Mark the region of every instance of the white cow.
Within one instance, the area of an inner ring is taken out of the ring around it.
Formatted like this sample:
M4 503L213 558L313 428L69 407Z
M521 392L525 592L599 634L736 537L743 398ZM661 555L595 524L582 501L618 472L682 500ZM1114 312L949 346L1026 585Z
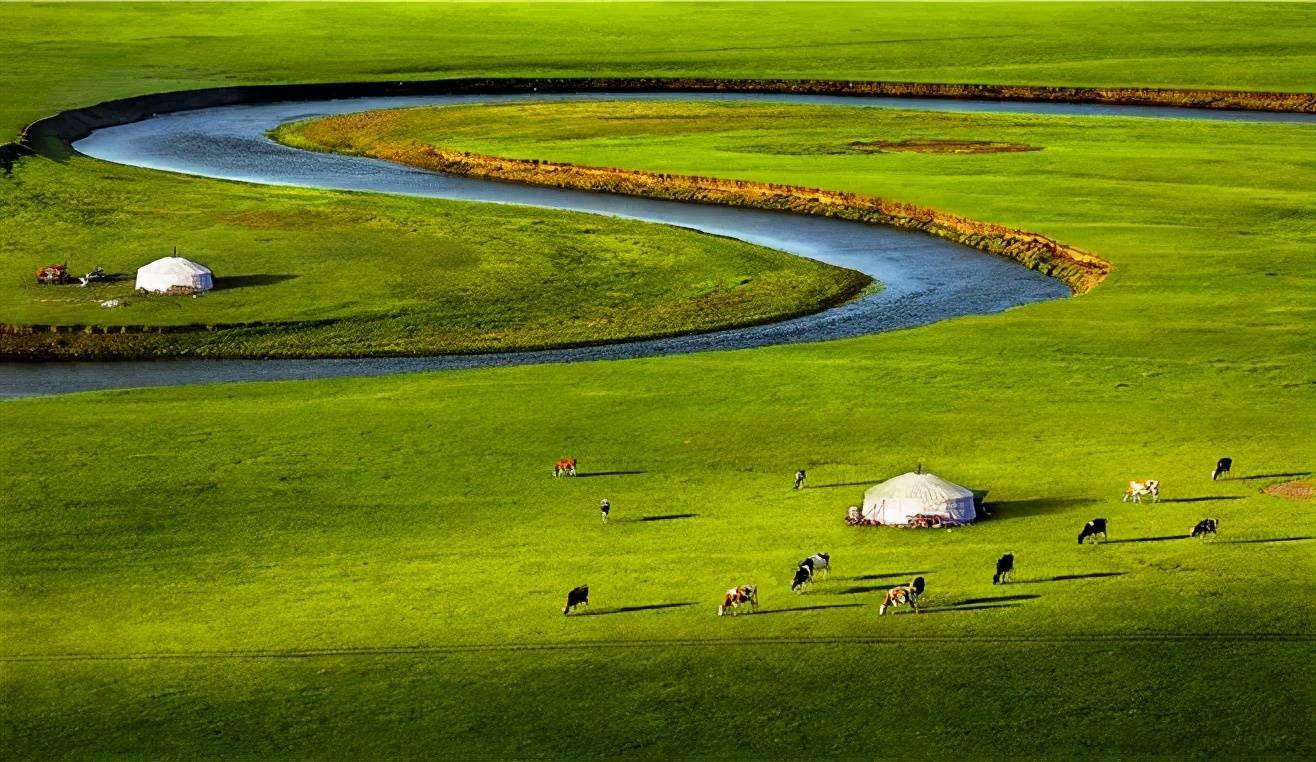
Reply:
M1142 481L1130 481L1127 489L1123 496L1122 502L1128 502L1131 498L1134 503L1141 503L1141 498L1145 495L1150 495L1153 503L1159 502L1159 481L1153 479Z

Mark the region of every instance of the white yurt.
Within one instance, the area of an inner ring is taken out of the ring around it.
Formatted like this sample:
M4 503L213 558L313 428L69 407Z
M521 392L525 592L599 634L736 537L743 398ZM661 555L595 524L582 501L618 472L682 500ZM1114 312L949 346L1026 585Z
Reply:
M145 291L162 293L171 291L189 293L198 293L213 289L212 271L208 268L182 257L168 256L151 262L138 270L136 276L136 289Z
M906 473L869 488L865 493L862 508L862 518L865 522L889 525L907 525L915 515L936 516L957 523L969 523L976 519L974 492L932 474L919 471Z

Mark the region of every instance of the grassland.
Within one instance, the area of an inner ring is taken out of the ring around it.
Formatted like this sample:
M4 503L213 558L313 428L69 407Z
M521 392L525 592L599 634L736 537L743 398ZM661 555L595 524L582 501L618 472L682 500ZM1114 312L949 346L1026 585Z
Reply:
M412 79L473 75L529 76L654 75L770 76L1056 85L1201 87L1306 91L1316 75L1316 26L1311 7L1303 4L1197 4L1035 3L1025 11L1002 4L922 4L786 3L763 5L626 3L603 8L588 4L246 4L236 10L222 3L156 4L95 3L68 8L63 4L4 4L0 18L12 33L0 51L0 70L6 71L6 95L0 106L0 131L13 134L38 116L111 98L192 87L279 82Z
M702 130L680 134L651 124L621 142L605 121L567 137L534 110L449 111L461 144L516 155L789 182L888 195L1049 234L1111 258L1116 272L1087 296L862 339L710 355L371 379L114 392L0 404L0 747L7 757L644 757L1165 758L1311 757L1316 508L1260 494L1262 486L1313 470L1312 249L1314 226L1309 132L1300 127L862 113L864 125L713 106L672 119ZM1053 6L890 8L772 6L756 18L741 6L662 13L647 7L420 9L315 8L315 25L293 8L78 8L61 33L32 31L10 115L137 92L237 78L333 79L466 70L657 71L701 67L723 74L849 75L1300 88L1311 82L1306 6ZM851 530L840 521L865 485L918 464L989 494L995 518L952 533ZM1042 151L979 155L835 153L838 141L936 138L1024 142ZM935 615L875 618L881 588L922 571ZM820 549L837 559L833 578L804 597L785 591L794 560ZM764 615L716 619L717 593L744 580L763 584ZM25 162L0 188L47 171L23 193L46 194L92 163ZM1156 507L1119 504L1123 479L1159 476L1166 500ZM558 612L565 589L589 582L598 616L564 619ZM1106 515L1118 544L1081 548L1072 541L1079 524ZM1018 555L1020 585L992 588L990 563L1006 549ZM158 204L177 180L120 169ZM1206 514L1222 519L1222 537L1203 543L1178 538ZM564 453L579 456L586 479L551 480L547 467ZM446 40L484 30L479 43L436 44L441 14L463 21ZM1219 455L1233 455L1237 480L1210 483L1207 470ZM544 19L535 43L509 13ZM297 45L271 45L293 22L306 31ZM789 476L805 466L814 486L794 494ZM599 526L595 506L608 496L615 523ZM326 206L393 201L324 196ZM608 13L617 36L588 32ZM753 138L736 129L741 120L769 128ZM335 40L349 58L319 56ZM78 652L94 658L20 660Z
M12 665L17 749L53 749L166 749L175 754L313 755L327 741L345 753L377 756L435 747L459 755L788 755L793 753L988 756L1047 753L1300 756L1314 748L1310 726L1292 721L1292 702L1310 708L1314 509L1258 493L1262 486L1311 469L1310 308L1311 131L1307 127L832 110L736 104L605 103L461 108L405 112L407 135L489 153L813 184L893 195L1040 230L1110 256L1118 268L1102 287L1077 299L866 339L709 356L363 381L116 393L5 405L2 414L38 442L8 466L6 652L113 654L373 648L355 655L253 659ZM950 534L851 530L840 520L863 486L919 463L990 494L996 518ZM976 139L1041 145L1041 152L976 155L851 153L856 139ZM935 616L875 620L874 598L910 572L927 572ZM835 579L802 598L784 590L795 556L825 548L838 559ZM731 622L711 616L720 589L751 579L765 585L765 615ZM1137 473L1161 477L1168 501L1154 508L1118 504L1121 480ZM565 621L556 611L564 589L588 581L600 616ZM1080 549L1072 535L1092 515L1109 516L1120 544ZM991 560L1007 549L1019 556L1022 585L992 588ZM1216 544L1178 539L1203 515L1219 517L1227 531ZM567 452L600 477L553 481L546 466ZM92 486L43 476L39 464L58 454L68 472L110 475ZM1215 456L1230 453L1243 479L1213 484L1205 476ZM914 714L919 732L892 738L871 720ZM124 707L155 695L159 713L121 728ZM765 732L729 738L721 730L749 711ZM793 495L786 479L803 465L818 487ZM616 505L615 524L599 527L594 507L604 495ZM89 721L70 730L57 718L72 705ZM420 735L393 739L403 723ZM1240 604L1264 589L1265 604ZM973 707L963 720L946 706Z
M251 186L148 173L75 157L68 165L31 161L7 181L12 192L0 194L0 213L8 222L0 275L7 298L0 307L0 323L14 325L131 326L129 333L0 334L0 356L338 356L435 353L533 348L712 329L812 311L865 287L866 276L737 241L615 219L477 204ZM217 289L201 298L133 294L135 267L169 253L174 244L218 273ZM123 279L90 287L37 285L31 274L37 263L68 261L76 274L99 264ZM142 332L141 326L206 329L163 334ZM105 310L100 301L120 298L127 306Z

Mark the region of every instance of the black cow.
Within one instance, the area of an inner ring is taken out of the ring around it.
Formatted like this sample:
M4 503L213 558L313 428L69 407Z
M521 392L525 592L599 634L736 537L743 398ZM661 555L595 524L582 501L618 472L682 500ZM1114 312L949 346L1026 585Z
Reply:
M589 607L589 588L587 584L571 589L568 594L566 604L563 610L563 614L567 615L577 606Z
M1215 536L1218 530L1218 520L1211 518L1205 518L1197 523L1191 532L1191 536L1195 537Z
M1012 553L1008 553L1000 557L996 563L996 571L993 578L993 584L1001 584L1006 582L1008 577L1012 576L1014 568L1014 557Z
M1219 459L1212 474L1212 480L1214 481L1230 473L1232 466L1232 459L1228 457L1224 457Z
M1096 518L1087 522L1078 536L1078 544L1082 544L1089 539L1096 541L1098 537L1103 541L1107 538L1107 519L1103 518Z

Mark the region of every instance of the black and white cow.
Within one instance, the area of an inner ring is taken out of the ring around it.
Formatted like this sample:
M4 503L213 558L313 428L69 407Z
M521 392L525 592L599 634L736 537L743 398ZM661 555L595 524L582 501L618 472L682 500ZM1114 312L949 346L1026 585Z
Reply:
M1218 530L1219 522L1213 518L1205 518L1197 523L1191 532L1191 536L1195 538L1200 537L1215 536Z
M1014 555L1010 552L1000 557L996 563L996 570L993 579L993 584L1002 584L1008 581L1008 578L1012 576L1014 569Z
M830 569L830 555L826 553L818 553L801 561L797 568L791 587L791 591L797 591L805 585L812 582L817 574L821 572L825 576L829 575Z
M563 610L563 614L567 615L578 606L589 607L589 589L588 585L582 585L570 590L567 597L566 604Z
M1107 519L1103 518L1095 518L1085 524L1078 536L1078 544L1084 544L1084 542L1090 539L1095 543L1099 538L1102 542L1107 539Z
M1212 473L1212 480L1214 481L1229 474L1232 468L1232 459L1228 457L1224 457L1219 459Z

